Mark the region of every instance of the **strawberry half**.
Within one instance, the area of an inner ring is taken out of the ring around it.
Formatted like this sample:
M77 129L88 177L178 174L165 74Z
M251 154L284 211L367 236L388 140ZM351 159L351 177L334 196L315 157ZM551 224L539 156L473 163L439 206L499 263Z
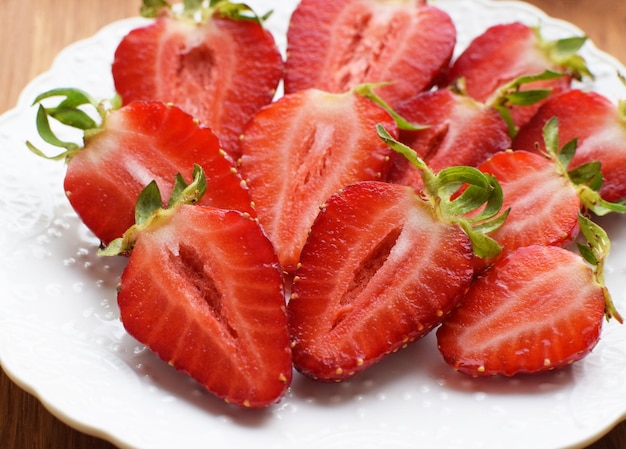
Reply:
M545 151L545 145L542 136L543 129L548 121L555 117L558 119L558 140L562 142L576 141L576 153L570 165L573 169L592 162L599 162L603 178L600 194L607 201L615 202L626 199L626 129L626 102L621 102L617 105L597 92L588 92L575 89L549 99L526 126L520 129L512 144L513 148L529 151Z
M231 159L220 149L218 140L211 129L201 126L189 115L177 107L158 102L135 102L117 109L117 105L102 104L83 92L72 89L56 89L39 96L34 102L44 102L54 96L62 99L56 107L40 106L37 119L39 133L47 144L66 149L62 153L49 159L64 159L67 163L64 187L68 200L85 225L105 244L121 236L135 221L135 204L140 193L150 180L155 180L161 190L171 192L177 172L189 177L194 164L200 165L207 175L208 192L201 200L202 204L254 214L248 192L244 187ZM50 117L66 125L84 131L84 146L59 140L51 130ZM98 123L78 107L90 106L97 111L101 123ZM45 157L44 153L29 143L30 149Z
M165 7L154 10L143 8L144 15L158 18L151 25L133 30L122 40L116 50L112 70L116 89L125 104L139 100L159 100L177 105L214 130L224 148L236 159L237 142L243 126L258 109L272 100L283 73L283 61L272 35L262 25L262 21L246 5L220 0L207 7L198 2L185 2L185 10L177 13L165 3Z
M306 240L310 227L326 199L345 186L359 181L380 179L385 175L391 150L377 137L375 126L381 122L397 135L395 122L385 110L355 90L343 94L327 93L313 88L286 95L257 113L245 129L241 143L241 172L247 184L256 209L258 220L275 246L284 269L292 272L298 261L300 251Z
M591 269L579 255L560 247L536 245L518 249L500 259L473 283L459 308L448 317L437 331L438 347L446 362L462 373L474 376L513 375L520 373L534 373L561 368L585 357L599 341L605 309L605 287L597 282Z
M457 165L476 166L497 152L510 148L511 144L507 124L496 109L488 105L476 101L470 97L456 93L448 89L442 89L421 93L400 103L395 111L406 120L421 126L414 130L400 130L399 140L411 148L436 172L444 168ZM402 154L393 154L392 159L393 163L388 178L390 182L421 188L421 174Z
M581 205L577 189L567 176L560 173L554 161L544 156L523 151L506 151L497 154L479 166L478 169L493 176L498 180L503 192L503 208L510 210L506 222L500 227L489 235L501 244L505 253L521 247L535 244L565 246L573 241L579 232L578 217Z
M99 254L112 255L130 251L130 257L122 275L117 297L122 322L128 333L147 346L166 362L191 376L213 394L235 405L252 408L265 407L280 400L291 381L292 369L282 273L273 247L254 219L239 212L191 204L204 191L202 170L196 165L193 184L186 185L179 176L170 208L161 209L162 200L156 183L149 184L138 202L138 217L142 218L122 238L115 241Z
M489 239L484 235L472 232L471 226L453 217L454 210L462 210L479 197L477 190L488 194L485 199L497 192L489 178L466 166L463 170L445 171L436 177L431 171L425 177L425 185L435 193L419 195L410 187L375 181L365 181L348 186L328 200L312 226L309 239L303 249L293 282L288 307L294 365L301 373L321 381L339 381L349 378L424 335L440 323L448 313L456 307L468 288L473 276L473 247L484 244L487 249ZM470 194L452 202L446 193L456 191L451 187L470 178L479 180ZM386 141L391 141L390 135L383 134Z
M583 76L591 76L581 56L577 53L586 40L583 36L550 41L545 40L541 35L539 29L517 22L494 25L476 37L454 62L446 77L446 83L450 85L459 83L469 96L481 102L489 103L490 98L499 95L498 90L515 79L523 76L540 74L548 70L565 75L561 77L527 84L522 89L549 90L554 94L570 89L571 78L579 79ZM513 107L513 118L518 127L525 123L537 110L541 102L536 102L533 106Z
M322 0L302 0L292 15L287 35L288 40L285 80L285 93L311 88L316 88L332 92L345 92L363 83L388 83L376 92L393 107L401 100L432 87L440 73L448 67L456 41L456 29L448 14L422 0L392 2L377 0L338 0L330 2Z

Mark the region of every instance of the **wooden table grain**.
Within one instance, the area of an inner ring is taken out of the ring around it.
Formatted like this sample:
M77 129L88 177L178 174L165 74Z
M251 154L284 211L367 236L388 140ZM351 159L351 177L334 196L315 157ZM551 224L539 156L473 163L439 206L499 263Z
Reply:
M10 109L16 102L19 93L32 78L44 71L50 66L55 55L68 44L91 35L103 26L115 20L136 15L142 0L110 0L106 1L86 0L0 0L0 113ZM77 431L58 420L43 407L36 398L21 389L0 370L0 449L116 449L112 444ZM618 0L527 0L532 4L542 9L550 15L574 23L586 33L600 49L611 54L626 65L626 1ZM626 449L626 423L621 423L601 439L590 445L587 449Z

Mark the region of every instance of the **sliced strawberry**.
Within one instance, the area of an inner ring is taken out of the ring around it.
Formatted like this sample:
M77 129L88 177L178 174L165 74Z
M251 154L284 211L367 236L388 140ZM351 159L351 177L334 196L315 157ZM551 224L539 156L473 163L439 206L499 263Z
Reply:
M561 368L586 356L599 340L605 308L604 287L597 283L590 268L580 256L560 247L536 245L519 249L500 259L473 283L462 303L444 322L437 332L439 349L447 363L460 372L474 376L490 376L498 374L510 376L520 373L534 373Z
M116 89L125 103L140 100L157 100L174 103L214 130L224 148L236 158L237 142L243 126L258 109L272 100L282 75L283 65L282 58L270 32L263 27L259 19L255 20L241 14L248 12L243 5L236 5L224 0L212 3L208 10L186 10L181 15L170 11L150 25L131 31L121 42L116 50L112 70Z
M506 123L497 110L485 104L476 101L469 97L455 93L447 89L440 89L419 94L399 104L396 109L397 113L409 122L423 125L418 130L400 130L399 140L413 149L436 173L444 168L457 165L476 166L497 152L510 148L511 142ZM393 164L389 174L389 181L419 188L421 184L421 173L411 165L404 156L397 154L392 157Z
M469 285L473 274L471 243L461 229L438 220L426 204L408 187L373 181L351 185L328 201L313 226L310 237L302 252L288 307L293 344L294 363L297 369L307 375L323 381L343 380L375 363L385 356L424 335L440 322L459 302Z
M618 201L626 198L626 127L626 103L615 104L601 94L572 89L547 101L528 124L520 130L513 143L513 148L529 151L546 151L542 135L545 124L554 117L558 118L558 140L562 142L577 141L576 153L570 165L573 169L584 164L596 161L601 162L601 170L604 180L599 194L607 201Z
M358 181L381 179L386 171L391 150L377 137L375 126L381 122L396 134L396 126L390 115L370 100L353 91L341 94L327 93L313 88L284 96L259 112L246 127L241 143L242 154L240 168L249 188L259 221L275 246L284 269L290 272L294 269L312 223L327 198L347 185Z
M120 251L130 251L129 261L122 274L118 294L121 322L130 334L175 368L190 375L213 394L235 405L253 408L265 407L278 401L289 386L292 375L290 344L285 307L284 287L281 269L273 247L254 219L239 212L197 205L186 204L199 188L192 184L181 191L182 200L166 210L158 208L162 200L142 198L140 204L151 204L153 212L138 214L145 217L121 239L114 241L102 254L113 255ZM154 182L145 190L159 193Z
M80 111L68 107L48 108L41 107L39 114L40 131L50 144L66 148L67 151L56 157L68 161L64 185L67 196L73 208L88 228L105 244L120 236L135 222L134 211L138 195L150 180L155 180L163 191L171 191L175 174L190 176L193 164L201 165L207 175L208 192L201 200L202 204L254 213L249 195L234 167L234 162L220 150L218 140L210 129L199 125L192 117L177 107L157 102L135 102L118 109L107 109L78 91L54 90L41 96L37 101L59 96L66 98L61 105L80 97L77 101L91 103L102 116L102 125L87 121L82 127L85 131L84 146L54 140L49 131L48 115L73 126L77 123L73 119Z
M499 228L489 235L501 244L505 253L520 247L536 244L565 246L573 241L579 232L578 219L581 203L575 185L559 171L554 161L544 156L523 151L506 151L497 154L478 167L481 171L492 175L498 180L503 192L503 208L510 210L506 222Z
M585 38L569 38L553 41L546 41L540 34L539 29L517 22L494 25L475 38L454 62L447 76L447 84L460 83L468 95L481 102L489 103L490 98L498 95L498 90L515 79L527 75L536 75L548 70L563 73L563 77L523 85L523 90L538 89L549 89L555 94L569 89L572 78L579 78L589 73L584 61L576 52L584 44ZM533 106L513 107L513 118L517 126L522 126L534 113L542 102L536 102Z
M479 253L478 246L489 242L485 235L477 236L468 223L454 217L454 210L473 202L479 195L451 200L444 192L450 192L450 186L475 175L483 182L488 181L479 171L468 169L436 175L429 171L425 177L426 191L419 195L411 187L375 181L366 181L351 185L328 200L312 226L309 238L301 253L300 262L294 278L288 308L294 364L297 369L306 375L322 381L339 381L349 378L424 335L440 323L447 314L457 306L469 286L473 276L473 248ZM480 192L494 192L493 186L488 182Z
M330 2L322 0L305 0L300 2L292 16L287 35L288 42L285 81L285 92L293 92L309 88L316 88L332 92L344 92L362 83L389 83L378 90L379 95L393 107L402 99L407 98L432 86L440 72L448 67L456 41L456 28L447 13L420 0L413 0L400 2L353 0L341 0Z

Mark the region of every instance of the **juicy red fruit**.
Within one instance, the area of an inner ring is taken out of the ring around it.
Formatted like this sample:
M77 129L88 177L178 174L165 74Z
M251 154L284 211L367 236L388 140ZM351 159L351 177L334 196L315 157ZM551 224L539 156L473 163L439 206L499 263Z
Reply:
M344 92L362 83L390 83L377 89L377 93L393 107L401 100L431 87L441 72L446 69L451 58L456 40L456 30L451 19L445 12L420 0L408 0L392 2L376 0L341 0L329 2L322 0L303 0L293 13L287 35L288 43L285 80L285 91L289 93L308 88L316 88L332 92Z
M553 60L543 48L544 43L533 28L519 22L512 22L492 26L476 37L454 62L446 78L447 84L455 84L460 80L466 94L480 102L488 103L502 86L522 76L539 74L547 70L563 73L565 76L548 81L543 81L527 84L521 89L551 89L553 94L569 90L572 75L563 62ZM534 105L515 106L512 113L515 124L519 127L528 121L542 103L537 101Z
M125 104L137 100L159 100L177 105L213 129L220 140L221 145L236 158L237 142L243 126L258 109L271 101L282 76L283 66L282 58L271 34L255 21L213 17L203 24L197 24L190 21L166 17L157 20L151 25L131 31L121 42L116 50L112 70L116 89Z
M118 297L121 319L128 332L177 369L187 373L214 394L230 403L246 407L259 408L278 402L290 384L292 367L281 269L271 244L254 221L238 212L200 206L182 205L169 217L161 219L157 226L141 231L122 275Z
M354 92L335 94L313 89L286 95L271 105L264 108L254 117L245 129L241 143L241 172L249 188L259 221L275 246L283 268L292 273L311 226L322 204L332 195L347 185L360 181L382 179L386 172L391 151L376 135L375 125L382 123L396 135L397 127L390 115L373 102Z
M190 177L194 162L202 167L208 178L208 193L200 200L202 204L254 213L247 190L243 188L241 179L234 169L233 162L221 152L217 138L209 128L202 127L189 115L178 108L158 102L135 102L116 110L109 111L102 129L85 138L85 147L73 155L69 161L64 182L64 187L70 203L87 227L105 244L121 236L135 221L135 204L140 193L151 180L155 180L163 192L171 192L175 175L180 172L184 177Z
M469 285L473 274L471 243L460 227L440 221L433 214L429 206L408 187L373 181L351 185L328 201L312 227L310 237L303 249L292 287L292 294L288 305L289 321L293 342L292 348L295 367L307 376L323 381L337 381L349 378L430 331L458 304Z
M581 204L576 188L570 180L558 173L554 162L544 156L524 151L507 151L496 154L477 168L483 172L493 175L498 181L502 189L504 198L502 209L511 209L504 224L489 235L503 246L503 254L521 247L537 244L546 245L566 246L577 236L579 231L578 216Z
M460 306L444 322L437 332L439 349L447 363L460 372L473 376L512 375L520 373L535 373L561 368L586 356L596 345L600 337L605 308L604 288L595 281L591 269L580 256L560 247L536 245L519 249L500 259L474 282Z
M549 99L526 126L520 129L513 143L513 149L542 152L546 150L542 135L542 130L548 120L558 117L558 134L559 142L564 143L577 139L576 153L569 166L573 169L589 162L600 161L603 178L603 184L599 192L605 200L615 202L626 198L626 127L626 117L623 111L623 104L619 107L601 94L574 89Z
M510 148L511 142L506 123L495 109L466 96L453 93L449 88L421 93L400 103L395 111L406 120L424 126L416 130L400 130L399 140L411 148L436 172L447 167L463 165L475 167L497 152ZM421 174L401 154L393 154L392 159L392 167L389 174L389 181L418 188L422 187Z

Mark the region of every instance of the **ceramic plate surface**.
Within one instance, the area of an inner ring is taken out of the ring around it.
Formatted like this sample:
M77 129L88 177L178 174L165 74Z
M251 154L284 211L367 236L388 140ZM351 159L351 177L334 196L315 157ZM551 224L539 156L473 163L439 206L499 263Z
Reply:
M96 256L97 241L80 223L63 194L62 181L65 170L63 163L41 160L27 151L24 141L35 138L34 109L29 106L37 94L55 87L79 87L102 99L113 95L110 65L117 42L131 29L146 23L138 18L113 23L88 40L78 42L60 53L53 67L26 87L15 109L0 117L0 322L0 361L5 371L22 387L34 394L57 416L78 429L107 439L122 448L147 449L241 447L252 442L256 448L407 448L422 447L478 449L506 447L510 449L584 447L603 435L626 415L626 327L613 322L606 324L600 344L588 358L558 373L514 379L470 379L454 372L440 358L432 335L396 354L351 381L336 385L317 384L296 374L291 388L281 403L263 411L243 411L222 403L161 361L125 333L118 317L115 289L125 260ZM525 3L460 0L438 0L432 3L450 13L459 31L457 54L489 25L517 20L533 25L541 25L547 38L581 35L582 31L567 23L552 19ZM621 312L626 312L626 216L602 221L613 240L606 281ZM582 52L597 78L588 86L614 99L626 98L626 90L615 74L624 67L588 42ZM248 1L259 13L275 9L268 25L284 51L286 26L296 1Z

